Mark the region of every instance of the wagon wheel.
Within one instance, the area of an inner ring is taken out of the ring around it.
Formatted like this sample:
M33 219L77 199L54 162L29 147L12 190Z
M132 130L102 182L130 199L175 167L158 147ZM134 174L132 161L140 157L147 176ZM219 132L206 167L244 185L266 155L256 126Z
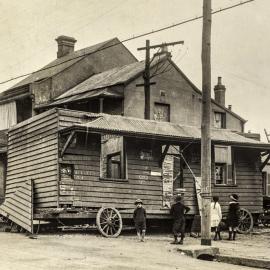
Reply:
M240 211L240 215L239 224L237 230L239 233L243 233L244 234L248 233L253 229L253 225L254 223L252 215L247 209L241 208Z
M97 214L96 219L96 224L99 231L103 236L108 237L117 237L120 235L122 228L122 219L120 214L118 210L114 208L108 207L106 208L100 208Z

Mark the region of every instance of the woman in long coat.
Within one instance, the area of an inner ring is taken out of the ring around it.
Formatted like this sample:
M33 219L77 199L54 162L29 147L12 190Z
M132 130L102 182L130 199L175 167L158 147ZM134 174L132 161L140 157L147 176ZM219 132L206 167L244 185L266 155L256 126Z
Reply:
M240 206L238 200L239 200L239 196L236 194L232 194L230 197L231 201L229 203L228 213L227 216L227 223L229 230L229 236L228 240L235 240L236 236L236 231L239 224L240 212Z

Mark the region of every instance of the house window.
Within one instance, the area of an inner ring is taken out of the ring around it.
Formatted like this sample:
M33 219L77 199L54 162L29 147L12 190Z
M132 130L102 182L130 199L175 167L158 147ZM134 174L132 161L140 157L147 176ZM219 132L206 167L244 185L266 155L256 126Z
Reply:
M269 196L270 194L270 174L268 172L264 171L263 173L262 171L263 185L263 195L265 196Z
M218 112L214 112L214 127L217 128L224 128L225 130L226 126L226 114L224 113Z
M60 164L60 172L61 180L73 180L74 178L74 169L73 164Z
M122 136L110 135L103 135L101 139L101 178L116 179L126 179L126 159L124 143L124 139Z
M108 155L107 156L107 177L109 178L113 178L118 179L122 178L121 175L121 154L120 152Z
M235 169L233 160L232 151L230 146L217 146L216 144L215 149L215 169L214 173L215 177L215 184L218 185L234 185L236 184L235 179Z
M226 164L224 164L216 163L215 166L215 180L216 184L225 184L226 182L226 173L225 175L226 169Z
M169 122L170 120L170 106L169 104L159 103L155 103L154 106L154 120L159 121L165 122Z

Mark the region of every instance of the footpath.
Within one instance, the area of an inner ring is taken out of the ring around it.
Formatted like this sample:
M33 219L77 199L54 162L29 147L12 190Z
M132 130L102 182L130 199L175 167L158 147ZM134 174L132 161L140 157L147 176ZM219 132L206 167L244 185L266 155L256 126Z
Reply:
M212 241L212 247L219 249L219 255L216 256L217 261L239 265L268 269L270 269L270 229L259 229L248 235L242 235L238 234L236 241L229 241L224 239L229 238L226 232L222 233L222 237L224 240L218 241ZM195 238L187 237L184 245L177 247L179 251L187 249L188 250L192 250L192 249L200 246L200 238Z

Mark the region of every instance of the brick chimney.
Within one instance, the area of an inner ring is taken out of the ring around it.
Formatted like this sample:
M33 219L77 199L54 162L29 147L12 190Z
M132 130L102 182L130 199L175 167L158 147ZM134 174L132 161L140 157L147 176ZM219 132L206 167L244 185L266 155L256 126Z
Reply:
M226 89L224 85L222 85L222 77L218 77L218 82L216 86L214 87L214 91L215 101L220 104L220 105L225 106L225 93Z
M63 35L58 37L54 40L56 40L58 44L57 58L60 58L70 53L74 52L74 48L75 44L77 41L76 39L72 37L64 36Z

